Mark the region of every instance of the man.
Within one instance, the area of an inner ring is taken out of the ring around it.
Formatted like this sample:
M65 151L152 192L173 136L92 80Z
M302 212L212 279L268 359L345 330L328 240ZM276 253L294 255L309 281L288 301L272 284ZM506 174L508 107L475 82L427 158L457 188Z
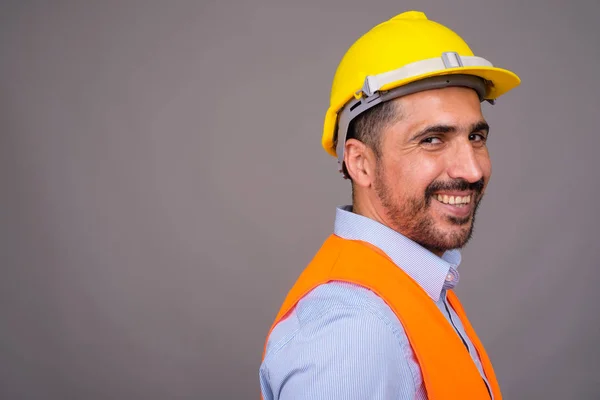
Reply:
M481 111L481 101L493 101L521 83L516 75L474 55L466 43L455 32L429 19L421 12L411 11L401 14L371 29L349 48L335 73L322 141L323 148L338 159L340 170L352 183L352 205L338 208L334 229L290 291L268 335L260 371L261 394L264 399L501 399L501 392L490 361L453 290L458 282L459 249L471 238L476 212L491 175L491 165L486 142L490 131Z

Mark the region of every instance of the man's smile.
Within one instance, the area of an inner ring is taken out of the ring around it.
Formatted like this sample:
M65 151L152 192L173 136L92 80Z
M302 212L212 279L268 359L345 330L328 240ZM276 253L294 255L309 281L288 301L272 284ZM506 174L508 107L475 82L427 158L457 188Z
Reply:
M459 206L462 206L470 203L471 199L471 195L467 195L461 196L459 195L437 194L433 197L442 203L447 204Z
M456 217L465 217L471 214L473 207L472 199L476 196L470 192L457 192L455 193L434 193L432 196L435 201L444 213L452 215Z

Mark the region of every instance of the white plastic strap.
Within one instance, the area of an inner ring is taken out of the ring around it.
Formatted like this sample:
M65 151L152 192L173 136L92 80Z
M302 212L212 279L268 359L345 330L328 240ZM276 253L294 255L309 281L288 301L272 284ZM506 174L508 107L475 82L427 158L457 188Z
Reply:
M384 86L390 83L420 75L439 71L450 68L455 68L465 66L470 66L493 67L492 63L483 58L475 56L461 56L454 52L442 53L442 57L423 60L408 64L399 69L379 74L366 77L362 91L368 96L370 96L379 90Z

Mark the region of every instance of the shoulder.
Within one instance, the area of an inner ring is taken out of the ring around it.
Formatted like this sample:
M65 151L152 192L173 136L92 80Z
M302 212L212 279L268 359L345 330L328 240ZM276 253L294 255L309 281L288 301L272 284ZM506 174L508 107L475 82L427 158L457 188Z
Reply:
M402 326L393 312L381 298L368 289L350 283L340 282L332 282L317 287L300 300L293 311L273 329L268 339L267 354L278 351L277 349L287 342L301 330L322 329L335 322L339 325L349 324L360 321L367 316L371 318L376 317L382 322L376 325L383 325L401 341L405 336Z
M277 325L268 339L267 350L261 369L261 384L275 393L315 390L315 393L327 393L341 398L351 394L353 398L379 398L378 393L397 393L406 392L408 398L414 397L415 390L421 383L417 365L402 326L393 312L382 299L369 290L349 283L336 282L319 286L302 299L288 317Z

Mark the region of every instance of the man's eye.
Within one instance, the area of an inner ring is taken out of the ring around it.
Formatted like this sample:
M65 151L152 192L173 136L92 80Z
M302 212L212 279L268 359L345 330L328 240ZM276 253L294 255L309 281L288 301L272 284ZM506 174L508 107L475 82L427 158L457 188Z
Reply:
M437 144L442 143L440 139L437 137L428 137L424 139L423 138L422 143L431 144Z
M486 139L486 137L484 135L476 133L469 135L469 140L474 141L485 141Z

